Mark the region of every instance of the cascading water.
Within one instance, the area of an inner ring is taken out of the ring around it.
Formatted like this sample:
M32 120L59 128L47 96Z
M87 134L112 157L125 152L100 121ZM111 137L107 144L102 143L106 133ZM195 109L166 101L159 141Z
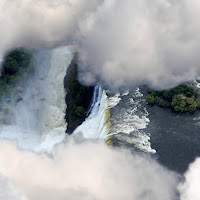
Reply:
M105 90L100 86L96 86L94 90L94 93L92 103L89 111L89 115L85 121L73 132L73 135L80 138L87 139L108 139L108 136L111 125L109 121L110 117L110 112L108 106L108 99Z
M113 140L115 145L123 145L142 151L150 153L156 153L156 150L151 148L150 138L150 134L144 131L144 130L150 122L148 118L148 113L146 109L146 102L139 88L136 88L134 91L126 92L122 95L118 94L112 95L109 98L109 105L111 113L111 119L112 127L110 132L113 136Z
M21 149L31 150L37 152L47 152L51 153L55 144L62 142L65 138L66 123L64 118L66 109L65 98L65 93L63 83L67 68L71 61L73 56L66 47L63 47L52 50L38 52L35 57L35 71L33 75L27 83L23 95L24 101L14 106L13 111L12 123L8 125L0 125L0 138L8 139L17 141L18 145ZM139 91L134 92L136 96L129 98L130 94L127 92L121 95L117 94L108 99L106 92L101 86L96 86L94 92L93 99L86 119L73 133L74 136L79 138L96 140L97 139L102 139L107 141L107 143L112 144L111 134L117 134L118 139L132 144L141 150L154 153L156 151L151 148L149 140L150 139L149 135L141 130L145 128L149 121L148 120L146 110L139 112L142 101L138 96L140 96ZM110 118L110 107L112 111L119 107L121 111L116 113ZM128 134L134 131L133 137L120 134L120 132ZM120 107L121 102L128 108L126 109ZM110 119L113 124L112 129L111 128Z
M65 132L67 124L64 118L66 109L65 98L65 93L63 83L67 68L71 61L73 56L70 52L67 47L63 47L52 50L40 51L35 57L35 71L33 75L26 84L23 96L24 101L15 105L11 109L13 113L12 122L11 124L4 125L0 125L0 138L18 141L18 146L22 149L38 152L46 152L51 153L54 146L64 140L65 136Z

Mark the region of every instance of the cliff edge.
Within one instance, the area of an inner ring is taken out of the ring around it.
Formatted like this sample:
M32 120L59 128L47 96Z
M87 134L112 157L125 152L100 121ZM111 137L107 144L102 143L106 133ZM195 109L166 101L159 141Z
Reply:
M78 56L79 55L75 54L73 59L67 70L67 72L66 76L64 80L64 85L66 92L67 90L66 99L65 98L67 107L66 112L66 120L68 124L67 131L65 131L69 134L70 134L84 121L87 116L87 112L90 106L90 104L92 100L93 95L94 87L83 86L78 80L78 66L77 64Z

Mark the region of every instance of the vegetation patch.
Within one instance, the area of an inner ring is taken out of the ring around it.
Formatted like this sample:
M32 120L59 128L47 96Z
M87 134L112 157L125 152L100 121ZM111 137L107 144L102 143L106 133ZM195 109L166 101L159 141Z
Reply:
M33 68L33 58L32 51L23 49L16 49L11 51L5 56L0 69L0 112L4 115L3 119L5 119L5 115L9 115L9 104L12 103L13 99L15 99L14 96L15 93L18 92L17 100L22 99L21 93L23 92L23 88L18 85L18 84L28 76Z
M158 91L153 90L149 88L147 90L147 95L146 97L148 104L153 105L157 105L161 107L168 108L172 108L174 111L179 112L190 112L194 111L200 107L198 100L199 95L196 89L193 87L187 84L182 84L174 88L168 90Z
M32 67L32 52L24 49L17 49L8 53L5 58L3 62L1 67L0 84L0 101L2 101L6 96L6 98L10 97L11 91L13 89L16 87L17 87L18 82L20 81L28 75Z

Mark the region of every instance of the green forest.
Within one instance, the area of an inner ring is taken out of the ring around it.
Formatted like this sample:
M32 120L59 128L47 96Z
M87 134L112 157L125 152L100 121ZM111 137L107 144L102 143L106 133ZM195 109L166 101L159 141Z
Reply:
M66 118L68 123L68 133L73 132L73 130L85 120L90 103L93 96L93 92L94 88L92 87L83 86L78 80L78 67L76 62L77 60L77 56L75 56L67 71L67 75L64 82L65 82L65 87L67 90L66 102L67 104L67 114Z
M22 49L17 49L10 51L5 57L4 61L3 61L0 70L1 68L0 85L0 103L4 98L8 98L10 96L11 90L17 87L18 82L27 76L32 68L32 52L28 50Z
M147 90L147 95L146 97L148 104L153 105L157 105L161 107L168 108L172 108L174 111L179 112L190 112L194 111L200 107L198 100L198 97L199 95L195 88L187 84L182 84L174 88L168 90L158 91L153 90L149 88Z

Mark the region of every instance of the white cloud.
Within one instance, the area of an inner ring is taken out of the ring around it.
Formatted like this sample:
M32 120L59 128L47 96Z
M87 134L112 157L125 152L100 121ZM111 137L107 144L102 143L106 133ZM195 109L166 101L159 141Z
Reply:
M1 26L0 39L1 37L0 46L0 53L3 54L10 49L23 46L33 48L42 48L53 47L53 46L66 44L67 42L72 41L73 37L77 34L78 26L78 21L83 18L87 16L89 12L96 9L96 7L101 0L94 0L88 4L88 0L58 0L54 1L50 0L15 0L9 1L5 0L1 0L0 5L0 22Z
M114 88L125 87L134 87L141 84L147 84L157 88L167 88L188 80L192 80L200 71L199 62L200 64L199 54L200 46L199 42L200 24L198 19L200 11L200 4L198 0L193 0L189 2L186 0L173 1L169 0L156 0L152 1L144 0L126 0L122 1L116 0L107 0L98 10L96 13L90 16L90 25L86 27L84 21L81 25L81 32L83 35L81 42L81 52L88 65L85 68L81 66L84 73L79 77L84 81L88 82L86 73L93 77L94 82L98 80L109 87Z
M34 0L13 0L11 1L1 0L0 5L0 19L1 29L0 54L2 55L9 49L21 46L33 48L44 48L67 44L79 44L79 52L82 59L80 66L80 79L86 83L102 83L111 88L118 88L122 87L129 88L142 84L148 84L156 88L164 88L171 87L181 82L193 79L200 73L200 69L199 65L200 61L199 55L200 45L200 24L199 20L200 4L198 0L193 0L189 1L185 0L156 0L152 1L146 0L97 0L93 1L85 0L44 0L40 1Z
M171 87L181 82L193 79L200 73L200 59L198 54L200 47L199 41L200 29L199 15L200 11L200 4L198 0L192 0L189 2L186 0L156 0L152 1L146 0L97 0L93 1L83 0L60 0L54 1L44 0L40 1L34 0L16 0L10 1L2 0L0 3L1 29L0 54L2 55L9 49L21 46L33 48L45 48L72 43L79 44L79 52L82 59L80 67L80 79L86 83L94 84L99 82L111 88L116 88L123 87L127 88L134 87L141 84L148 84L156 88L164 88Z
M180 185L179 189L180 189L181 196L181 200L199 200L200 198L199 188L200 182L200 158L197 158L195 162L191 164L186 174L185 175L185 180L184 184Z
M161 200L172 200L176 198L177 175L167 170L150 158L137 155L137 154L132 155L128 150L121 150L111 148L102 143L96 143L88 142L77 144L71 142L58 146L53 159L45 155L37 155L30 152L21 151L16 149L15 145L1 141L0 144L0 172L16 183L18 187L29 200L62 200L66 199L79 200L120 200L124 199L131 200ZM7 195L13 193L12 188L7 188ZM6 185L6 180L0 179L0 185ZM1 198L1 200L7 200L7 198Z

